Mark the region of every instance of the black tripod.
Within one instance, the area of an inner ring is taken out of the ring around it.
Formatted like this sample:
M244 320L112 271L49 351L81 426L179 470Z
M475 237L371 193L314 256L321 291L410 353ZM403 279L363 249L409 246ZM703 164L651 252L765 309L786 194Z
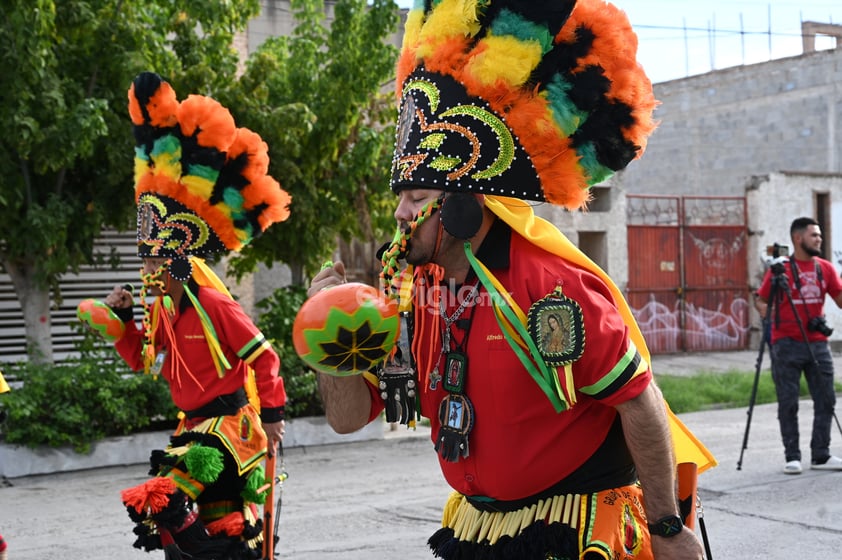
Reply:
M770 346L770 359L774 360L771 350L771 324L770 320L772 308L777 305L778 299L786 298L791 308L803 340L807 346L813 364L818 367L818 363L792 298L790 287L785 272L784 265L781 261L771 264L772 274L771 287L765 316L763 320L763 336L756 361L755 376L751 393L749 407L747 411L747 421L739 459L737 465L737 470L741 470L744 452L747 447L751 420L756 399L763 355L766 344ZM834 411L833 416L837 426L842 434L842 427Z

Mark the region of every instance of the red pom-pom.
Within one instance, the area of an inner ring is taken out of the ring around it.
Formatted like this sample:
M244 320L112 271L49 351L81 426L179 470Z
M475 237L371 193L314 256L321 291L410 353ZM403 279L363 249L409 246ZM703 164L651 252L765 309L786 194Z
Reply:
M171 479L163 477L154 477L134 487L122 490L121 494L121 498L125 506L133 508L138 513L148 511L154 514L158 513L168 506L171 498L177 489L175 484Z

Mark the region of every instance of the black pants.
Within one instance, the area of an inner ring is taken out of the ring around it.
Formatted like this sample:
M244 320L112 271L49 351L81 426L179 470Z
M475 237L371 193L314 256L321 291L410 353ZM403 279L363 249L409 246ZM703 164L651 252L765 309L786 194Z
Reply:
M772 376L775 384L778 403L778 417L785 453L786 461L801 460L798 419L799 393L800 376L803 371L813 401L814 413L810 445L812 461L822 463L830 456L830 434L836 400L834 385L834 370L832 358L827 342L811 342L808 347L807 343L789 338L784 338L773 344L771 349L772 363ZM810 348L817 361L812 360Z

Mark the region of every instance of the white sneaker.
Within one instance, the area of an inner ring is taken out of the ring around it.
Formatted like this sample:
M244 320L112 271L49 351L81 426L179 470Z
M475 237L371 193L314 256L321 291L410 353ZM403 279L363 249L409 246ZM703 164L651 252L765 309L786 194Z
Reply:
M812 463L811 465L811 469L820 470L831 470L838 471L842 470L842 458L834 456L830 456L825 462L820 464Z
M782 471L786 474L802 474L802 469L801 462L798 460L787 461Z

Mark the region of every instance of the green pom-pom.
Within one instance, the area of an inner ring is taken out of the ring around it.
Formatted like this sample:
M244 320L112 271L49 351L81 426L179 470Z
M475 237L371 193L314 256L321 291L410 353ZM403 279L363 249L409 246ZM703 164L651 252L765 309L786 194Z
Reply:
M268 488L258 494L258 489L274 481L266 481L263 465L260 465L253 470L246 481L245 487L241 493L241 497L247 502L251 502L257 504L264 504L268 495Z
M223 456L222 452L212 447L206 447L195 443L187 452L184 457L184 461L188 471L194 478L203 484L207 484L215 482L220 474L224 469Z

